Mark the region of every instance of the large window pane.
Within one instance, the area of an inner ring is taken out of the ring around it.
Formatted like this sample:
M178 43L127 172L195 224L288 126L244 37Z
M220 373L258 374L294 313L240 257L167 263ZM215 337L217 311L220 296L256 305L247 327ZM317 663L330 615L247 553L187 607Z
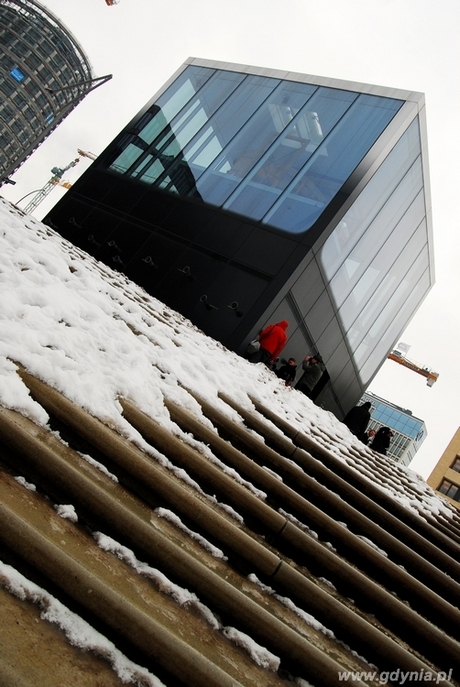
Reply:
M209 121L215 113L229 97L237 87L244 77L242 74L230 72L218 72L203 86L199 92L181 112L171 122L171 132L169 136L170 139L174 137L179 144L181 152L201 127L205 123Z
M184 155L184 148L197 137L202 137L209 128L208 124L214 113L233 92L244 77L242 74L227 72L217 72L184 107L170 123L163 133L154 143L155 156L160 159L166 170L165 174L172 178L186 174L190 178L194 175ZM185 185L182 192L187 193L191 188L195 194L195 182ZM158 182L163 186L161 178Z
M227 141L220 155L199 180L198 187L203 199L213 204L222 205L226 199L266 151L278 134L270 117L266 104L267 99L271 97L279 81L275 79L251 76L245 86L250 88L241 92L243 109L239 112L239 126L236 130L234 121L228 120ZM216 129L220 120L216 119ZM230 131L234 135L229 137Z
M110 167L112 170L120 173L124 173L140 160L144 152L144 148L141 140L136 137L130 136L123 140L122 151L113 162Z
M403 326L413 314L430 287L430 276L427 267L428 260L427 251L424 249L389 301L381 311L379 316L355 352L355 361L360 370L360 374L363 384L367 385L370 380L369 376L375 372L375 359L381 360L399 334Z
M148 146L161 135L168 135L170 122L187 104L208 79L214 74L214 70L197 67L188 67L178 78L158 99L141 118L137 123L131 134L119 143L120 148L130 148L129 153L122 150L112 162L111 170L130 174L134 169L138 169L143 159L149 154L141 151L147 151ZM138 157L133 157L133 145L138 147ZM156 179L155 175L151 174L152 180Z
M215 74L214 70L202 67L189 66L158 99L156 103L161 109L166 120L170 122L190 100L208 81Z
M401 105L400 101L372 96L360 95L324 140L276 205L264 218L264 222L297 234L308 230L375 142Z
M353 93L323 88L319 89L305 102L306 96L313 92L311 86L302 94L304 101L288 101L284 93L280 104L269 102L268 107L277 129L282 133L225 205L226 209L260 220L278 199L281 193L297 175L339 119L357 96Z
M223 151L267 97L267 78L246 76L230 97L225 100L210 119L209 135L205 145L196 146L195 141L190 149L184 150L184 158L195 166L203 167L203 172L217 158L215 151L218 147L218 154ZM215 167L221 166L225 156L224 152L221 160L217 161Z
M356 349L358 345L376 320L385 304L399 287L412 263L413 257L419 255L426 243L426 226L424 221L413 234L402 250L398 245L399 232L394 232L392 239L371 264L365 274L339 310L339 316L344 328L349 334L348 339L352 349Z
M420 154L420 142L418 120L415 120L401 138L361 193L345 216L328 239L321 251L321 265L327 278L331 279L358 242L367 231L371 223L380 222L380 229L374 233L388 234L392 231L390 202L400 206L399 198L403 199L405 193L409 203L424 183L421 177L421 161L419 160L416 168L412 165ZM417 187L418 180L413 177L416 173L421 185ZM371 251L370 258L376 253ZM398 218L396 210L395 214L396 222ZM411 197L411 188L414 192ZM397 188L400 183L402 188ZM372 235L374 241L376 236Z
M355 307L361 307L362 300L370 288L375 289L379 282L379 275L385 274L395 259L399 255L416 228L420 223L425 214L425 201L423 192L419 191L415 198L411 198L415 188L410 182L403 191L399 186L396 194L397 198L390 198L382 213L378 217L335 274L330 283L330 288L336 305L341 308L342 304L348 301L352 301ZM419 239L426 242L426 232Z

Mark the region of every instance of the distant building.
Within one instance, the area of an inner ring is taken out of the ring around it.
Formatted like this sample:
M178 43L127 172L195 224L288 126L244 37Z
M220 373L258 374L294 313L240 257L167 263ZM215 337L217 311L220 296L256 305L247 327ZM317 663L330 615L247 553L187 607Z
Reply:
M427 480L428 485L447 498L455 507L460 508L460 427L456 432Z
M110 77L94 78L89 60L75 39L56 17L43 6L32 0L0 0L0 186L14 172L80 102L92 90Z
M383 426L389 426L393 431L394 435L387 453L388 457L405 466L411 462L427 435L427 431L424 421L413 416L410 410L404 409L367 391L361 399L361 403L368 401L372 403L371 419L367 428L377 430Z
M248 342L268 323L287 319L289 341L282 355L300 360L308 353L320 351L327 369L314 391L315 401L341 418L358 401L434 283L424 98L423 94L307 75L190 58L134 118L51 211L45 221L92 255L122 272L230 349L244 355Z

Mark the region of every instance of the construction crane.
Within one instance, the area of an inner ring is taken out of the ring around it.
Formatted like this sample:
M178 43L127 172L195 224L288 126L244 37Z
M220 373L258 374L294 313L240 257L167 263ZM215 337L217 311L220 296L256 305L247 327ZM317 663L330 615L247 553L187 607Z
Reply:
M432 387L437 380L439 376L439 374L425 366L421 366L416 363L409 360L398 350L394 350L389 353L388 358L409 369L425 377L427 381L427 386Z
M45 185L44 187L39 190L23 210L27 214L32 213L38 206L49 194L57 185L61 186L67 189L71 188L72 184L69 181L61 180L66 171L76 166L82 157L85 157L93 160L97 157L92 153L77 149L78 157L73 160L66 166L62 168L56 167L52 168L51 171L53 175Z
M81 150L82 149L77 149L77 151L80 157L84 157L88 158L92 160L94 160L98 157L96 155L90 152Z

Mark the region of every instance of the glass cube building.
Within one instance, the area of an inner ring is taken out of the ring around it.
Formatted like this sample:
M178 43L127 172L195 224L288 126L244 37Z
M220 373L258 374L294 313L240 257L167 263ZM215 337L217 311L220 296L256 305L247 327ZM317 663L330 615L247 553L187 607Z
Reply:
M232 350L243 355L249 340L270 321L289 320L289 341L281 356L301 360L307 353L320 350L327 369L315 390L316 402L341 417L358 401L434 282L424 99L423 94L292 73L190 58L113 141L44 220L76 244L121 271Z
M75 39L56 17L40 4L31 0L0 0L0 186L47 137L95 85L91 67L88 59Z

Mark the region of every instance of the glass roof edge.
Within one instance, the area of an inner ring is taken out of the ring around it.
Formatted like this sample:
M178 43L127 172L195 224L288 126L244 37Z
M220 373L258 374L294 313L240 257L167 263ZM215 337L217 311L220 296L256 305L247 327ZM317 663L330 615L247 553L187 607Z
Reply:
M227 70L282 79L345 90L401 100L416 102L421 109L425 103L425 97L424 93L391 87L376 85L360 82L302 73L293 71L259 67L250 65L193 57L189 57L184 63L183 68L192 64L198 66Z
M391 409L393 409L405 414L412 419L414 419L425 425L425 421L420 418L415 416L410 409L405 409L398 405L379 396L370 390L366 390L363 395L371 396L374 399L382 403Z

